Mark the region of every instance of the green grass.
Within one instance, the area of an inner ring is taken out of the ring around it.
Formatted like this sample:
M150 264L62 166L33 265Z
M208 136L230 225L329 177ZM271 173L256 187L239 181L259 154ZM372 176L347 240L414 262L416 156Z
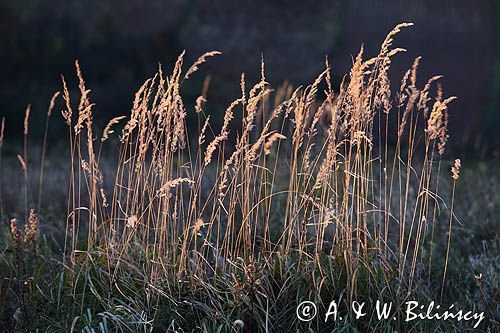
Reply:
M224 332L239 331L232 325L238 318L245 323L244 331L264 330L267 326L270 332L304 332L309 329L315 332L394 332L425 332L429 331L460 332L472 326L466 323L430 321L406 324L404 312L400 311L397 320L379 321L374 316L356 320L348 310L350 292L355 288L356 300L372 305L376 299L387 301L415 299L424 303L437 298L444 261L442 255L446 244L435 244L431 278L423 272L416 282L417 287L408 295L401 289L394 264L387 266L377 258L358 264L356 286L347 280L346 268L342 254L322 257L321 263L331 274L325 275L315 269L314 263L305 261L300 265L292 258L285 260L276 254L264 259L259 257L251 267L241 262L234 262L234 272L217 276L196 277L187 273L179 277L173 267L168 278L156 285L164 285L162 292L146 285L147 273L141 269L145 259L129 258L123 262L132 262L131 266L125 265L114 281L109 275L105 260L99 251L81 255L75 269L63 266L61 252L63 234L47 240L43 233L36 257L30 249L22 249L20 274L8 232L4 232L0 257L1 293L1 323L10 330L19 332L32 331L66 332L70 330L89 332L147 332L153 328L157 332L181 330L188 332ZM477 166L463 171L460 186L469 189L457 204L461 221L465 226L455 228L443 304L455 304L460 308L485 311L486 325L479 327L482 332L487 325L493 333L498 327L499 315L496 307L500 299L499 281L500 271L500 240L495 229L496 213L500 204L498 195L499 175L490 173L490 164L481 163ZM318 319L304 324L297 320L295 310L299 301L310 300L318 304L318 311L324 318L329 302L341 299L339 308L345 315L343 321L324 323ZM16 321L16 309L22 309L23 316ZM311 289L318 281L322 281L320 290ZM473 277L482 274L480 280Z

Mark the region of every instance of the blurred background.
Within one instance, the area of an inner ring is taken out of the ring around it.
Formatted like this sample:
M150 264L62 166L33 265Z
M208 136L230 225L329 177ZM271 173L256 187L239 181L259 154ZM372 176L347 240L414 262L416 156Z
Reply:
M239 95L239 76L244 71L250 83L259 80L261 53L265 60L267 78L274 88L286 80L295 86L311 83L324 67L324 58L327 54L334 69L334 80L338 83L348 71L363 42L366 57L376 55L385 35L399 22L414 22L415 26L400 33L395 45L408 49L407 53L394 57L391 76L394 84L398 84L401 76L418 54L422 56L418 80L421 87L431 75L442 74L445 95L455 95L460 98L450 106L450 144L463 156L495 156L500 146L500 56L500 0L457 0L375 1L363 0L313 1L233 1L181 0L163 1L41 0L0 0L0 116L6 116L6 135L9 140L19 139L26 105L32 104L31 133L33 139L42 137L47 107L52 94L61 88L60 74L64 74L76 96L77 81L74 72L74 60L79 59L87 85L92 90L90 99L96 103L95 119L104 123L112 116L128 113L136 90L146 78L154 75L159 62L169 71L181 50L186 50L187 64L191 63L206 51L219 50L223 55L210 59L184 88L185 100L193 100L199 95L206 74L212 77L208 98L212 113L223 112L225 106ZM51 123L52 136L56 135L63 121Z

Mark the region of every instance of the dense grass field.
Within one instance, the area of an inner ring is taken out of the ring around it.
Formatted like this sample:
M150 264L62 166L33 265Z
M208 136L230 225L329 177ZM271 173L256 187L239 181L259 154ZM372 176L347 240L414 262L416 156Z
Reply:
M93 122L99 115L79 62L75 62L79 87L70 87L62 75L62 88L50 101L46 124L30 123L30 107L26 111L22 146L3 155L1 162L0 320L6 331L163 332L438 332L491 331L499 330L499 280L500 272L498 226L500 174L489 161L463 161L447 153L449 112L456 97L447 95L440 86L441 76L417 79L419 57L395 85L388 80L392 61L404 56L404 49L393 46L395 35L412 24L399 24L384 39L378 55L365 55L361 47L349 74L335 88L331 80L332 66L326 58L324 70L309 86L271 88L266 79L264 59L259 82L252 83L241 76L241 94L226 108L221 125L213 121L206 110L208 85L195 101L183 101L182 86L216 52L207 52L192 65L184 65L184 52L168 70L162 67L138 89L129 114L114 118L101 130ZM433 302L449 312L466 311L479 315L473 319L408 319L407 305L413 300L424 306ZM65 121L67 130L56 144L46 140L51 123ZM375 313L377 301L393 304L390 317L379 319ZM312 301L317 311L316 319L302 320L309 310L296 309L304 301ZM45 126L45 139L40 143L29 139L31 126ZM0 149L7 146L3 133L10 130L2 125ZM326 317L334 301L339 315ZM360 316L355 305L365 302L364 315Z

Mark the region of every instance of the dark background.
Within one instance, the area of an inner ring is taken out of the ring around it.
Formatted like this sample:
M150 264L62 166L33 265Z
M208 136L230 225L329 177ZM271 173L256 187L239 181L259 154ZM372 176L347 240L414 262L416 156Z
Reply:
M393 82L397 83L416 55L422 55L418 84L423 85L430 75L444 74L443 87L446 95L455 95L460 98L450 106L450 128L455 150L472 155L492 155L500 146L500 39L500 0L474 0L368 1L352 0L330 1L208 1L200 0L148 1L100 0L72 1L0 0L0 115L6 117L8 140L15 140L21 130L25 107L32 103L31 134L34 139L41 137L48 102L53 93L61 88L59 74L64 74L76 96L77 83L74 72L74 60L79 58L88 86L92 91L91 98L96 104L95 119L104 123L114 115L127 114L136 90L144 80L154 74L160 61L168 71L177 57L185 48L188 65L205 51L218 50L224 54L210 60L184 88L185 100L194 99L199 95L204 75L212 74L212 83L207 97L215 114L239 94L239 75L244 71L249 81L258 80L260 73L260 58L264 55L268 81L275 87L287 79L295 86L310 83L323 70L325 53L329 56L337 82L349 70L353 56L358 53L360 45L364 43L366 57L375 55L387 32L400 22L414 22L415 26L400 33L395 45L408 49L407 53L394 57ZM50 125L57 136L61 121ZM59 104L56 113L63 107Z

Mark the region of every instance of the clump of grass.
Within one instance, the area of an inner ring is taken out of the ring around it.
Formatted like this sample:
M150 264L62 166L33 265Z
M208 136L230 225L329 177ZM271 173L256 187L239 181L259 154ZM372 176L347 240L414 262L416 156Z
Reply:
M445 98L439 84L433 96L434 84L441 76L431 77L421 89L417 85L417 70L420 58L404 73L397 92L392 92L388 74L393 56L406 50L392 47L395 35L412 24L404 23L396 26L383 41L378 55L365 60L363 47L358 54L349 73L335 92L331 79L331 68L327 59L323 71L310 86L293 89L286 85L274 93L266 81L263 61L260 80L250 87L243 74L240 81L241 95L226 108L221 129L215 128L204 110L206 91L194 102L197 124L186 123L187 109L181 94L183 81L193 76L206 58L220 54L209 51L184 72L184 52L179 56L170 75L164 75L162 68L142 85L135 95L130 115L111 119L101 135L97 135L93 121L93 104L78 61L76 65L80 97L75 113L66 80L62 77L65 109L62 113L68 127L70 172L64 252L58 287L57 310L64 298L78 300L79 308L66 309L74 319L64 319L66 329L114 326L120 329L149 331L154 326L174 331L178 328L209 331L238 329L243 326L265 331L286 331L305 326L292 316L300 300L314 300L323 305L342 294L346 304L354 300L384 298L402 303L411 291L424 258L422 252L431 251L436 238L435 227L440 221L440 170L447 139L448 105L455 97ZM407 327L400 315L395 322L354 322L350 315L338 323L309 323L309 328L374 328L388 330ZM188 138L188 129L198 125L198 138ZM452 208L449 223L447 259L454 215ZM116 166L114 170L103 172L103 160ZM397 133L394 151L388 143L392 132ZM60 296L63 287L74 291L72 295ZM108 154L107 144L117 149L118 154ZM112 130L126 119L121 132ZM448 259L441 279L444 284Z

